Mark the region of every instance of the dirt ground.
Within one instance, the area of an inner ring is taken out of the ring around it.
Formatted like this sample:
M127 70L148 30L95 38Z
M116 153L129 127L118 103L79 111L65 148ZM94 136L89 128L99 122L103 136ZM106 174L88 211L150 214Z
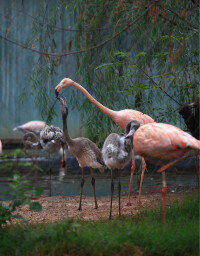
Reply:
M19 207L14 214L20 214L27 220L31 223L49 222L53 222L62 219L62 217L71 218L78 218L84 220L97 220L103 218L108 218L109 214L110 204L110 196L101 197L97 197L98 209L94 209L94 197L89 197L83 196L82 201L82 211L78 211L79 200L79 196L72 196L68 197L64 196L56 196L52 197L41 197L32 201L38 201L42 206L42 212L31 211L27 205ZM137 202L138 197L138 193L135 192L134 195L131 195L131 206L126 206L127 200L127 194L121 195L121 211L122 215L128 215L126 214L134 215L140 211L144 210L146 208L155 207L161 205L162 201L161 190L161 185L153 186L147 188L143 188L141 198L142 204L140 207ZM176 199L181 200L185 194L197 194L199 189L193 189L188 187L180 186L176 186L170 185L168 188L166 199L166 205L168 205L172 200ZM118 215L118 196L114 196L112 212L113 212L113 217ZM19 220L13 220L13 223L19 222Z

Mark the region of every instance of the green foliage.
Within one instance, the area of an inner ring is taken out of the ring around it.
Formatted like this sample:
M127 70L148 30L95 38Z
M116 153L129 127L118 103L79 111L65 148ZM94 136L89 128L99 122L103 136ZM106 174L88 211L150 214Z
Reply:
M30 167L36 169L40 171L43 171L38 165L33 162L19 162L19 158L20 156L24 156L25 153L20 149L16 149L15 151L11 152L2 152L0 155L0 160L3 160L0 166L0 171L1 173L6 170L7 171L12 171L20 168L21 167ZM9 161L10 158L13 161Z
M4 230L0 230L0 255L16 255L16 252L21 255L63 255L65 254L74 255L161 255L165 256L180 255L186 256L193 255L198 255L198 250L199 236L198 232L199 214L199 204L197 196L190 196L185 198L183 202L175 201L167 207L167 224L164 226L162 222L162 209L149 209L136 215L135 217L127 216L123 216L110 221L106 219L99 221L83 221L64 218L64 221L55 223L35 225L17 225L8 227Z
M56 48L56 24L70 13L74 18L74 26L72 30L68 29L66 33L70 33L72 39L68 43L68 53L65 48L56 56L40 57L32 72L33 88L36 94L36 101L42 105L43 113L48 116L44 109L45 105L50 98L51 89L46 90L46 84L55 74L57 65L61 64L65 54L71 54L71 48L81 52L77 57L77 74L80 78L78 82L82 84L95 98L107 107L117 110L129 108L138 110L149 115L159 122L167 122L184 127L179 116L178 109L180 104L192 102L193 98L199 95L198 82L199 55L198 50L198 25L199 5L193 1L174 1L170 0L164 1L124 1L118 0L114 2L101 0L96 2L89 0L83 2L79 0L69 1L59 1L53 6L47 1L42 1L38 13L38 17L42 17L46 20L45 24L35 19L33 26L33 36L35 44L39 43L41 48L52 53ZM75 89L72 93L70 102L81 114L83 125L87 134L91 139L96 140L97 134L99 145L103 142L106 136L110 131L113 123L107 116L103 114ZM61 27L62 32L65 36L65 28Z
M31 198L40 196L42 194L43 190L42 188L36 188L26 180L22 180L22 179L19 173L15 172L15 173L12 179L11 178L7 179L11 182L10 187L12 191L11 196L12 194L12 200L8 204L2 203L0 203L0 227L2 227L2 224L6 224L11 221L12 218L22 219L24 222L28 222L20 215L16 215L12 213L18 208L16 207L18 207L22 205L27 204L30 206L30 210L34 210L41 211L42 209L41 205L39 203L35 202L31 202Z
M14 170L14 173L12 178L4 178L9 182L10 186L12 199L10 202L6 203L0 203L0 228L2 227L12 220L12 218L21 219L25 222L28 222L20 215L16 215L12 213L20 206L25 204L29 204L30 210L34 210L41 211L42 209L40 204L36 202L31 202L31 198L34 197L39 197L43 192L43 188L36 188L31 184L30 184L28 180L24 180L19 172L15 170L21 167L33 167L37 169L42 170L36 164L30 163L27 162L23 163L18 162L18 157L23 154L24 154L24 152L18 149L11 153L6 153L4 152L0 155L0 159L3 160L11 158L15 158L17 160L13 161L4 163L1 164L0 169L1 173L6 170L10 172Z

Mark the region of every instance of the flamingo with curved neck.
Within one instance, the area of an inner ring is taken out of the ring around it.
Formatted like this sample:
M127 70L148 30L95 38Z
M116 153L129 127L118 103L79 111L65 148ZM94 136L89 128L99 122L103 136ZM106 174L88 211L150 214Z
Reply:
M115 111L106 107L99 102L83 87L69 78L65 78L55 87L55 91L56 95L58 95L61 89L64 88L71 86L75 87L83 93L91 102L93 104L101 111L107 115L119 126L123 129L125 130L127 124L133 120L137 120L140 124L141 126L148 123L153 123L154 121L151 117L136 110L128 109L121 110L119 111ZM132 180L135 169L135 159L134 150L132 150L132 161L131 174L129 187L128 200L127 205L131 205L130 200L131 188ZM144 158L142 158L142 166L141 185L139 191L139 197L138 202L141 203L141 198L140 200L142 183L145 169L146 169L146 164L144 160Z

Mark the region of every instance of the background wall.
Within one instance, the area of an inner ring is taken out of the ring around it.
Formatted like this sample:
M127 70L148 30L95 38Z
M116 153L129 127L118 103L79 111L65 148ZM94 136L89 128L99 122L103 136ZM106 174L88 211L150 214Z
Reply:
M38 54L34 53L2 39L0 39L0 122L0 139L17 139L22 137L21 132L13 132L13 128L18 125L22 124L31 120L42 120L38 106L34 106L34 99L30 84L30 76L34 63L37 62ZM23 6L21 1L12 1L0 0L0 34L16 41L23 43L32 35L32 26L33 18L27 15L28 14L35 16L39 5L39 0L31 1L23 1ZM47 90L52 89L52 97L55 97L54 88L60 81L64 77L69 77L75 80L76 60L76 56L67 56L62 61L63 64L59 66L52 82L46 85ZM80 117L78 112L71 110L69 104L69 117L68 119L69 129L72 136L77 136L81 134L80 125ZM57 48L62 50L64 47L64 42L69 41L71 34L58 32L56 40ZM62 127L59 103L57 102L54 107L57 109L58 117L54 118L52 124ZM73 23L73 22L70 16L62 18L60 26L65 26L69 23ZM20 101L22 91L25 86L27 88L28 94L22 105ZM69 98L71 90L70 88L63 93ZM19 7L26 11L26 13L20 11Z

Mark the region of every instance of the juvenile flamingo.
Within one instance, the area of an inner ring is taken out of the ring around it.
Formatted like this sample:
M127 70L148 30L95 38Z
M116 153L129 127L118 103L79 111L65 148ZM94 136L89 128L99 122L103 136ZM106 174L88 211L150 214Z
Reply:
M153 123L154 121L151 117L136 110L128 109L121 110L119 111L115 111L108 108L103 105L90 95L88 91L79 84L68 78L64 78L55 88L55 92L57 96L62 88L67 88L65 87L73 86L75 87L83 93L91 102L93 104L101 111L107 115L118 125L123 129L125 130L127 124L133 120L136 120L142 125L149 123ZM130 201L131 187L133 176L135 169L135 163L134 148L132 151L132 161L131 174L129 188L127 205L131 205ZM143 174L146 168L146 164L144 160L144 158L142 158L142 176L144 176ZM138 201L140 204L141 202L140 195ZM141 193L141 187L142 189L141 185L139 191L140 191L139 196Z
M67 143L69 152L75 156L76 157L80 167L81 167L82 177L81 185L80 200L79 206L78 210L82 210L82 197L84 182L84 172L83 167L90 167L91 174L92 178L91 182L93 187L95 205L95 209L99 208L98 207L96 196L95 187L95 180L93 172L93 168L98 168L102 173L104 170L105 165L104 163L100 149L96 146L97 145L87 138L81 137L72 139L69 134L68 132L67 123L68 110L66 101L65 97L58 97L56 98L60 101L62 117L63 121L63 131L66 142Z
M119 199L119 216L121 215L120 206L120 194L121 190L120 177L121 171L129 162L131 158L131 153L133 146L133 135L135 131L139 128L140 124L136 121L134 120L129 123L126 127L126 135L122 134L112 133L107 137L103 145L102 151L103 159L106 165L111 171L111 197L110 210L110 214L109 218L113 217L112 216L112 201L114 189L113 176L113 170L118 169L119 171L118 193Z
M200 141L196 139L189 134L176 127L172 125L161 123L150 123L142 126L135 132L133 139L133 144L135 149L138 154L145 158L151 157L161 159L163 167L158 170L158 172L162 172L162 180L163 186L162 190L163 204L163 218L164 224L166 221L165 204L165 200L167 188L166 187L165 170L177 163L189 157L199 155L200 145ZM195 149L195 153L184 156L187 152ZM176 160L164 165L164 160L173 160L176 159ZM143 178L142 176L141 182Z

